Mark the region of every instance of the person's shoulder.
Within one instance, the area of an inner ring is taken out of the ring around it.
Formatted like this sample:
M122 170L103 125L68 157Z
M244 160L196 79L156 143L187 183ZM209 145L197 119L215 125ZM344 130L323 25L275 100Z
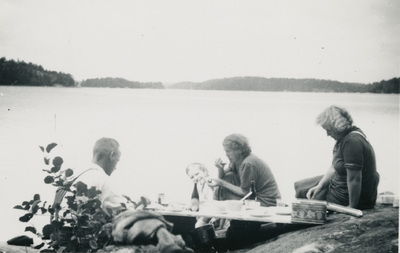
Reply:
M95 164L88 164L83 167L79 168L74 174L78 181L79 181L79 179L86 181L103 181L108 178L106 174L102 168Z
M265 164L264 160L259 157L256 155L252 153L250 155L246 157L245 161L249 163L256 163L254 164L260 163Z
M251 154L245 158L242 164L243 165L247 167L251 167L258 168L268 167L268 166L262 159L257 156L253 154Z
M361 144L367 141L365 134L360 131L352 131L344 137L342 143L344 144L342 145L351 144Z
M258 156L254 155L256 154L250 153L244 160L244 161L248 161L259 160Z

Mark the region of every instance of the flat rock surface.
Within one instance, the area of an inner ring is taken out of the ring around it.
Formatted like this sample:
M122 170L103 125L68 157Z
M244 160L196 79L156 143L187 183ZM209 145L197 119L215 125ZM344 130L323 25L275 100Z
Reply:
M285 233L262 243L241 250L231 251L237 253L243 252L256 253L262 253L266 252L273 253L283 253L281 252L293 253L340 252L365 253L369 252L374 253L385 252L398 252L398 247L399 209L388 205L378 204L374 209L363 211L363 217L359 218L344 214L336 213L328 214L327 220L326 224L313 226L308 227Z
M15 246L9 245L5 242L0 242L0 253L35 253L40 251L33 249L34 248L27 246L29 247L21 246Z
M335 252L340 253L346 252L357 253L381 253L398 252L398 245L399 213L399 209L388 205L378 204L374 209L365 211L363 217L359 218L344 214L336 213L332 213L328 214L326 224L322 225L304 226L292 227L283 233L268 240L251 246L247 248L229 252L241 253L243 252L258 253L262 253L266 252L273 253L308 253L327 252L331 253ZM25 247L11 246L4 242L0 243L0 253L11 252L17 252L25 253L40 252L30 247Z

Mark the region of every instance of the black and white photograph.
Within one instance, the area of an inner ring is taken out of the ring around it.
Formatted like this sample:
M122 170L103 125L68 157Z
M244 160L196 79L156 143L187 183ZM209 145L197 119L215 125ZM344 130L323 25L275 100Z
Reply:
M162 0L0 0L0 253L73 252L177 252L194 253L211 252L296 253L319 252L398 252L400 140L400 0L360 0L346 1L284 0L226 1Z

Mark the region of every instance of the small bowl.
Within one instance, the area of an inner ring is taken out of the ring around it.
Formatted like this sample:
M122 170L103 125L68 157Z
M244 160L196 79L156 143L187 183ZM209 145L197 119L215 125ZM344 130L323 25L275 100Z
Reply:
M225 203L226 211L229 212L238 212L242 210L243 205L243 201L237 200L226 200Z
M261 203L257 201L253 200L245 200L244 204L247 210L255 209L260 207L261 205Z
M185 209L185 205L181 203L177 203L174 202L170 203L169 202L168 209L169 211L178 212L184 211Z

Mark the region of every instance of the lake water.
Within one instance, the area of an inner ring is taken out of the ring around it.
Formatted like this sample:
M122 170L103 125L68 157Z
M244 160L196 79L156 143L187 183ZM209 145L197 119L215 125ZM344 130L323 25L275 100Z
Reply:
M122 156L118 168L112 178L117 191L134 197L142 194L154 199L158 193L164 192L168 201L188 201L191 194L191 183L185 174L185 166L192 162L201 162L207 166L212 176L216 176L216 170L213 164L216 158L221 157L226 160L221 143L225 136L235 132L248 136L254 154L265 160L275 175L284 198L294 197L293 182L306 177L322 174L329 168L334 141L315 122L315 118L323 109L333 104L347 108L353 117L354 123L364 131L375 149L381 181L378 190L398 193L399 173L399 95L381 94L262 92L170 90L148 90L92 88L8 87L0 86L0 179L1 223L0 242L9 239L11 235L20 233L26 225L17 220L21 213L11 208L25 200L30 200L35 192L41 194L42 199L52 201L54 188L43 183L43 156L38 146L55 141L60 145L56 151L65 159L65 165L73 167L90 161L93 143L100 137L107 136L116 138L121 144Z

